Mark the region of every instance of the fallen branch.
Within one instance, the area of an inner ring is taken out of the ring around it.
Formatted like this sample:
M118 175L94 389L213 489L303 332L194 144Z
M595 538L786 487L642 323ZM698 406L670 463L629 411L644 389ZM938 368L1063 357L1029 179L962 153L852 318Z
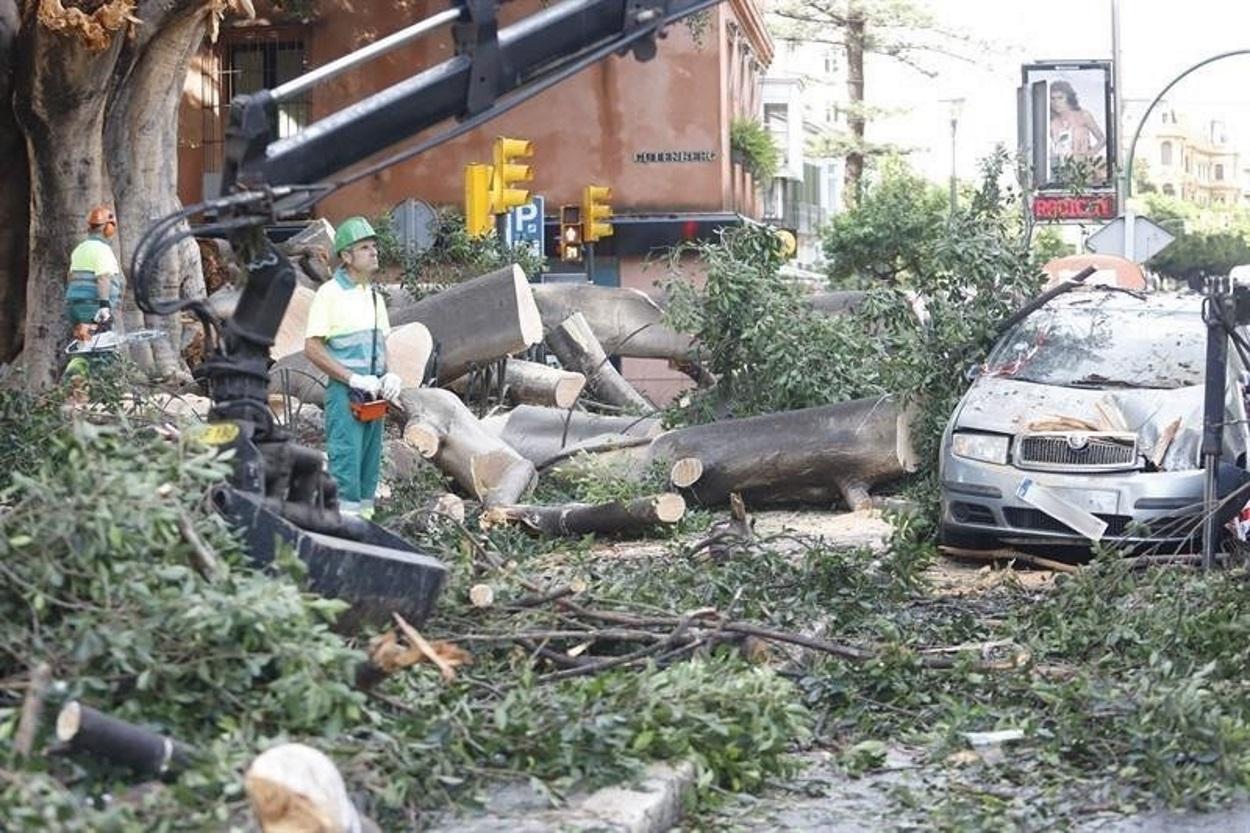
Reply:
M620 534L641 533L658 525L673 524L685 514L685 501L679 494L665 493L623 502L616 501L600 504L575 503L555 506L532 506L528 505L494 506L483 512L480 523L484 530L510 523L521 523L533 531L552 536L576 536L593 533Z
M191 518L185 511L180 511L178 518L178 526L183 537L192 548L192 554L191 558L193 565L203 578L211 582L216 581L221 575L221 566L215 554L197 533Z
M56 737L76 750L84 751L131 769L140 774L154 776L183 769L190 763L195 751L186 745L151 731L104 714L77 701L71 701L62 708L56 720Z
M609 362L606 353L583 316L575 312L547 334L547 344L566 369L580 373L586 378L586 386L597 398L606 403L645 412L653 409L652 404L628 383Z
M1006 548L987 550L979 550L948 546L940 546L939 551L948 556L961 559L996 562L1001 561L1017 562L1049 570L1071 574L1081 572L1079 566L1058 561L1041 556L1033 555Z
M33 669L23 701L19 722L14 736L13 745L14 754L20 757L27 757L31 754L43 711L45 697L52 678L52 669L48 663L42 662Z

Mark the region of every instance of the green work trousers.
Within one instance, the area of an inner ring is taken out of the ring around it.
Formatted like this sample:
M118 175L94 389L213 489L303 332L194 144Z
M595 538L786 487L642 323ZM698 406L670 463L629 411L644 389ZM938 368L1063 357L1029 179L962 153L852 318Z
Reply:
M379 419L369 422L358 421L351 412L347 385L332 380L327 383L324 410L330 473L337 484L341 511L371 517L380 473L384 419Z

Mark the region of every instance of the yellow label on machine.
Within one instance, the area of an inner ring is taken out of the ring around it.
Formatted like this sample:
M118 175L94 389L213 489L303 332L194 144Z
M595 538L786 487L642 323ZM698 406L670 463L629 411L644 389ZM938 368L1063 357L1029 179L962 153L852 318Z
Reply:
M238 424L233 422L215 422L202 424L188 430L187 435L191 440L207 445L217 446L230 444L238 438L240 431Z

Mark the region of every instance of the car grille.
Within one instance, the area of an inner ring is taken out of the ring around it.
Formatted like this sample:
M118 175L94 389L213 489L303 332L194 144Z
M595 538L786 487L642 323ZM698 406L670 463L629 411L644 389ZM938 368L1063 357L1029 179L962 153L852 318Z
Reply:
M1111 538L1124 536L1131 528L1132 538L1180 539L1195 534L1195 527L1200 519L1198 515L1154 518L1147 523L1140 522L1133 526L1133 517L1125 515L1097 514L1098 518L1107 523L1105 537ZM1035 508L1007 507L1002 510L1007 525L1017 529L1071 535L1075 532L1064 523Z
M1131 434L1102 434L1082 433L1042 433L1021 435L1017 441L1015 462L1018 467L1029 469L1075 471L1132 469L1137 463L1136 436Z

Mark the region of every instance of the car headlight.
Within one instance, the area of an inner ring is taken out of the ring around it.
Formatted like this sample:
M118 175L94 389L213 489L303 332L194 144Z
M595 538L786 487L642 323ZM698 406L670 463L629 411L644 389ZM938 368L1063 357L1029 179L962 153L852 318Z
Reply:
M1008 459L1009 437L1003 435L979 433L961 432L954 434L952 438L952 451L955 456L963 458L982 461L997 464L1005 464Z

